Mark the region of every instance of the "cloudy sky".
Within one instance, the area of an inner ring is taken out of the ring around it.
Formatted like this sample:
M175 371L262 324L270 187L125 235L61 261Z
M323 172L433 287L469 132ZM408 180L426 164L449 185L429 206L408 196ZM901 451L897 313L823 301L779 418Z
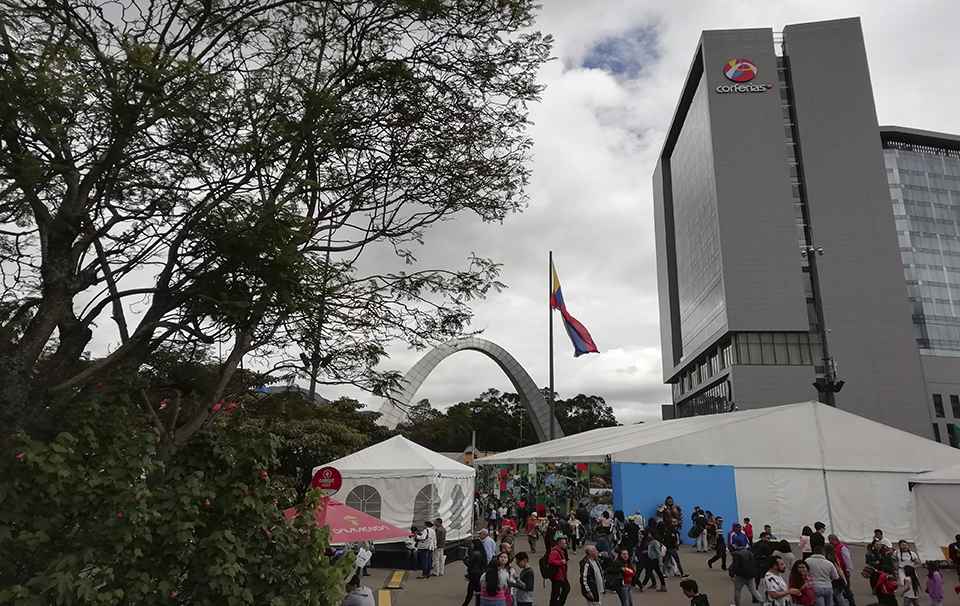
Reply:
M475 327L512 353L540 384L547 383L547 251L552 248L568 307L590 330L602 353L576 359L557 319L556 390L563 396L585 393L604 396L624 423L659 417L659 404L669 402L669 391L661 382L661 372L652 211L651 173L701 30L747 27L771 27L780 31L785 24L857 16L862 20L880 123L960 133L960 80L955 51L956 24L960 22L960 4L946 1L876 2L769 2L764 0L717 3L704 1L645 2L622 0L545 0L539 27L555 36L554 61L543 69L542 80L547 87L541 104L532 109L535 145L529 209L500 226L466 220L445 224L431 232L419 258L427 265L465 257L472 251L501 260L508 290L477 305ZM510 391L512 386L493 363L475 352L462 352L443 361L417 394L441 407L472 397L489 387ZM393 352L388 367L405 370L422 354L403 350Z

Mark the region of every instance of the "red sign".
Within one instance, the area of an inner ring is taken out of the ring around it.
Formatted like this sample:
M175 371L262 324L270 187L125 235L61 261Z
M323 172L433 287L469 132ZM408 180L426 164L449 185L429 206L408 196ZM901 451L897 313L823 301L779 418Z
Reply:
M330 496L337 493L342 485L342 477L339 471L332 467L321 467L314 475L311 482L311 487L320 490L324 496Z

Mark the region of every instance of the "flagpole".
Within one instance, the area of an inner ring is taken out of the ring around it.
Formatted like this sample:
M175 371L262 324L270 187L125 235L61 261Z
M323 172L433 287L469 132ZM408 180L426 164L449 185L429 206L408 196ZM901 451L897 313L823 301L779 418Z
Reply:
M552 249L549 253L548 286L548 302L549 324L549 395L550 427L549 436L552 441L555 436L555 413L554 390L554 350L553 343L552 300L553 272Z

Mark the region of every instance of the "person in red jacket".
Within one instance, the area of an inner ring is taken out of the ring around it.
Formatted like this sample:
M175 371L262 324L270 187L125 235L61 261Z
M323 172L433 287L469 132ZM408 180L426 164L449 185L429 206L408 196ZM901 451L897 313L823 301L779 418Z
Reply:
M754 537L752 524L750 518L744 517L743 531L751 545L753 544L753 539Z
M548 564L552 567L553 573L550 578L551 586L550 606L564 606L570 591L570 585L567 579L567 568L568 564L567 547L567 540L565 536L560 535L556 540L548 556Z

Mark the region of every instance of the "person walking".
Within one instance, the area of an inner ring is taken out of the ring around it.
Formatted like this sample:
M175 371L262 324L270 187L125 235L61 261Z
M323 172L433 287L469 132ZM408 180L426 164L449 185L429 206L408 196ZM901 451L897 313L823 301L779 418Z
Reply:
M692 525L690 536L695 539L695 548L697 553L705 553L708 551L707 542L707 534L706 530L707 524L707 517L704 511L699 506L695 506L693 513L691 517Z
M679 544L680 542L678 529L668 527L665 532L664 544L666 548L666 555L665 560L671 563L671 567L677 571L677 575L683 578L688 576L683 570L682 564L680 560L679 551Z
M694 580L689 578L680 582L680 587L685 596L690 600L690 606L709 606L709 600L707 595L700 593L698 583Z
M876 596L880 606L898 606L896 595L896 591L898 586L895 573L886 571L870 566L866 566L861 570L861 575L869 581L872 590Z
M939 564L935 561L929 561L926 563L927 573L927 585L926 590L929 600L930 606L942 606L944 598L943 585L943 578L942 574L939 570Z
M840 578L836 566L824 557L824 546L816 541L812 548L812 554L805 560L813 582L817 600L815 606L833 606L834 600L834 582Z
M631 562L630 552L627 548L623 548L619 552L616 559L612 563L610 569L610 584L615 590L620 601L620 606L633 606L631 590L636 571Z
M567 540L561 534L556 540L548 555L547 562L551 570L550 578L551 584L551 594L549 604L551 606L564 606L570 591L570 586L567 575L568 569Z
M731 551L737 551L749 548L750 542L744 532L743 532L741 524L735 522L727 538L727 543Z
M727 570L727 547L726 542L722 528L722 518L718 517L715 520L716 528L714 534L714 541L713 546L715 555L707 561L710 569L716 561L721 561L721 570Z
M480 539L475 539L472 544L470 551L464 563L466 567L467 592L464 600L461 606L470 606L474 601L474 595L480 592L480 580L486 568L488 561L483 544Z
M417 532L415 539L416 543L417 563L421 574L416 578L423 579L429 578L432 568L432 562L433 546L435 543L435 536L432 532L432 528L426 526ZM427 522L426 524L433 526L431 522Z
M509 606L512 598L510 583L509 557L501 552L498 557L489 563L480 581L480 587L479 606Z
M533 606L535 595L535 577L533 569L529 563L529 555L525 552L518 552L515 560L517 565L516 578L510 583L515 590L515 598L516 606Z
M495 556L497 552L497 546L495 540L490 535L489 529L481 529L479 533L480 540L484 550L485 558L484 565L488 564Z
M447 530L443 525L442 519L438 517L434 522L434 529L436 536L436 544L433 555L433 567L432 574L435 576L443 576L445 572L445 550Z
M829 545L828 549L832 549L834 554L834 561L840 575L841 593L850 606L856 606L855 599L851 586L852 580L853 562L851 553L848 547L834 534L829 534L828 539Z
M761 581L761 595L765 597L764 604L770 606L788 606L792 601L793 590L789 588L787 582L782 576L786 570L786 566L782 558L776 557L772 557L768 568Z
M540 525L540 521L537 512L533 511L528 515L525 530L527 537L529 547L532 554L537 554L537 543L540 537L541 530Z
M599 606L601 601L601 597L605 590L605 584L601 567L598 560L598 551L595 545L587 545L585 549L585 555L580 564L580 583L581 593L589 606Z
M664 575L661 568L661 561L665 550L655 535L647 531L647 547L646 552L647 558L645 574L641 587L645 586L649 580L651 587L656 587L656 581L659 580L660 584L658 591L663 592L667 591Z
M575 553L582 542L582 540L584 533L583 526L577 518L574 513L571 512L568 517L567 522L567 532L571 545L572 549Z
M902 585L904 584L905 570L908 566L915 567L921 565L921 560L918 554L910 548L908 542L902 539L898 541L898 548L894 556L898 571L898 582Z
M743 588L747 588L752 597L753 601L762 603L763 601L756 588L755 581L757 574L757 566L752 551L749 549L744 548L732 551L732 561L729 569L729 573L734 582L734 597L733 604L740 606L740 599Z
M743 531L748 540L748 544L752 545L754 541L754 536L753 527L751 521L749 517L745 517L743 524Z
M909 565L904 568L904 580L902 586L902 591L901 596L903 599L903 606L919 606L920 583L914 567Z
M791 593L792 602L797 606L815 606L816 602L816 594L807 563L801 560L796 560L791 568L788 585Z

